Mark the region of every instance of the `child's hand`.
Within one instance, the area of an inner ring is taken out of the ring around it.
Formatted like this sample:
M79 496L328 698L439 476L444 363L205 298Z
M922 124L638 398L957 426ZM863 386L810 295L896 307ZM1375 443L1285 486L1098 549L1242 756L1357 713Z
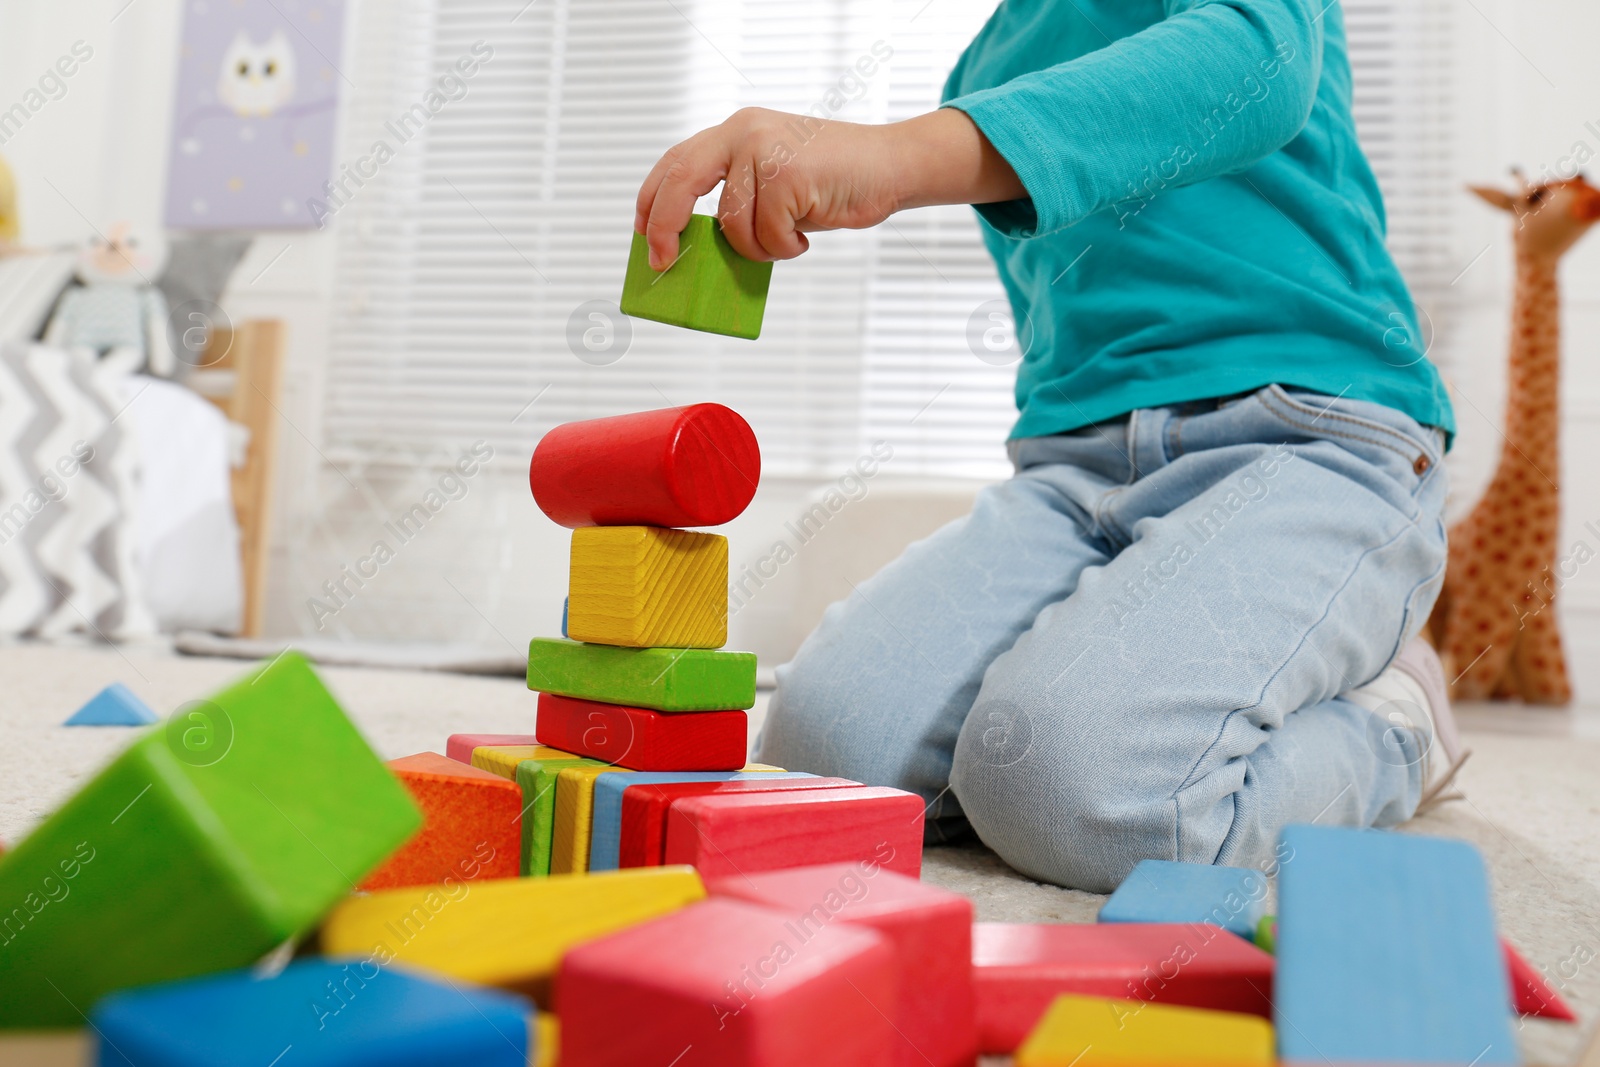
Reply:
M979 203L1025 196L1015 174L965 115L949 108L893 125L874 126L827 120L748 107L672 148L649 172L637 197L635 230L648 236L651 268L662 271L678 256L678 235L688 223L696 199L725 181L717 215L732 247L748 258L761 261L793 258L808 249L807 231L874 226L902 208L938 203Z

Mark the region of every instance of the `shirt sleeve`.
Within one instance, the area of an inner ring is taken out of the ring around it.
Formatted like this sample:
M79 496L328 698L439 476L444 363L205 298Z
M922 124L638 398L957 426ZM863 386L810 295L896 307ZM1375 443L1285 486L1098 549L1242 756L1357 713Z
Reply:
M1165 0L1165 19L1143 30L1071 61L1020 76L997 87L960 96L945 103L967 114L1018 174L1029 198L977 207L985 219L1003 234L1021 239L1056 232L1107 206L1246 169L1287 144L1302 130L1311 112L1321 75L1324 0Z

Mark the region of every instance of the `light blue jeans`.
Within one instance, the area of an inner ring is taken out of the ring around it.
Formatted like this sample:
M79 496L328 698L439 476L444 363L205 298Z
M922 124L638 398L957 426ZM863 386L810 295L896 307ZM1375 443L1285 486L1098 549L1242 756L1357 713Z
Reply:
M1270 387L1245 396L1144 411L1072 433L1012 442L1015 477L980 492L972 512L918 543L828 612L791 663L780 667L758 758L789 768L917 791L929 801L929 841L952 840L970 829L1022 874L1070 887L1108 892L1143 858L1265 867L1286 823L1391 826L1411 816L1421 791L1421 761L1410 733L1398 753L1390 726L1340 694L1373 680L1421 627L1440 589L1445 561L1443 435L1387 407Z

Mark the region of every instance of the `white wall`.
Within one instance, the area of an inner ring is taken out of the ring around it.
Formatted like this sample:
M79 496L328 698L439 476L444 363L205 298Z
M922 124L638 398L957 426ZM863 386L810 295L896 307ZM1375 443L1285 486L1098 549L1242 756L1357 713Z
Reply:
M95 50L59 100L50 103L1 149L18 173L25 239L36 244L74 241L120 217L150 228L158 225L180 0L30 0L0 6L0 108L6 107L80 38ZM519 470L525 457L498 457L495 480L486 480L338 616L334 628L371 637L422 624L433 635L496 643L554 629L564 582L566 536L534 514ZM1478 0L1460 7L1457 128L1461 181L1493 180L1518 161L1534 173L1566 156L1580 140L1600 152L1600 138L1584 124L1600 124L1600 67L1593 63L1589 44L1600 36L1600 7L1577 0ZM332 232L263 237L240 268L225 303L233 317L276 316L288 322L289 354L277 547L269 622L277 633L303 632L310 624L304 601L368 543L372 529L319 529L320 502L329 494L353 491L318 459L320 383L327 353ZM1450 208L1459 222L1463 309L1436 353L1459 396L1455 510L1465 508L1480 489L1499 444L1510 267L1509 229L1504 218L1470 201L1464 192ZM1600 371L1596 338L1600 320L1600 237L1571 254L1566 267L1566 547L1582 536L1600 550L1600 539L1582 529L1588 520L1600 527L1600 475L1587 459L1600 451ZM1600 569L1586 567L1566 587L1563 612L1581 692L1600 696ZM735 559L760 557L811 487L772 480L748 515L732 528ZM765 594L735 618L736 642L774 649L789 642L796 623L782 603ZM460 585L465 604L449 618L402 621L409 587L445 579ZM402 503L419 481L374 479L380 505Z

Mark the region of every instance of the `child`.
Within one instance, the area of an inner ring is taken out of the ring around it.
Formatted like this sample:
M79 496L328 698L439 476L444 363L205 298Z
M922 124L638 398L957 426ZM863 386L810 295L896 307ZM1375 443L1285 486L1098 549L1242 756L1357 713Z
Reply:
M1008 442L1016 476L980 492L972 513L919 543L837 605L779 674L759 758L795 769L917 790L928 799L929 840L949 840L969 827L1018 871L1065 886L1108 892L1143 858L1269 867L1284 824L1396 825L1441 792L1461 760L1437 657L1416 636L1440 588L1445 560L1443 453L1454 421L1441 381L1418 347L1412 299L1385 249L1381 195L1356 139L1341 7L1324 0L1005 0L956 65L939 111L877 128L748 109L672 148L644 181L636 215L657 270L671 263L695 199L725 181L719 214L731 245L752 259L789 259L807 250L807 231L874 225L901 208L973 203L1017 319L1033 328L1015 390L1021 414Z

